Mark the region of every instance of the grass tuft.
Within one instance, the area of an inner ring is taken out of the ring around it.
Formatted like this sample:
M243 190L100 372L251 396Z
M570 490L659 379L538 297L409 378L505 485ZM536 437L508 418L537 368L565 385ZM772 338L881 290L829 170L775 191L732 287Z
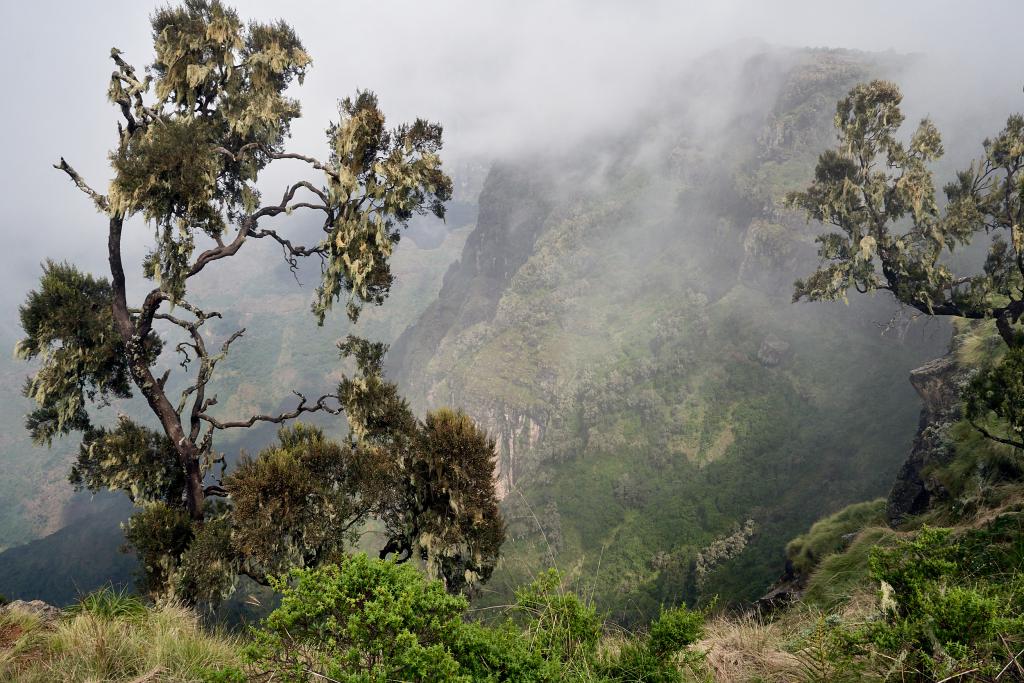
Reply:
M8 611L0 614L0 680L16 683L71 682L173 682L200 681L208 670L239 664L239 641L224 634L205 630L193 612L179 605L169 604L147 609L137 598L111 591L103 591L86 597L57 622L47 625L32 616Z

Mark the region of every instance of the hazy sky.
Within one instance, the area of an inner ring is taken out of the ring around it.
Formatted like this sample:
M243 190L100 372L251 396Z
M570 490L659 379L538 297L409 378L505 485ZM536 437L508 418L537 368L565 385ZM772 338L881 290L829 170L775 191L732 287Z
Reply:
M444 122L450 154L495 156L549 146L623 120L638 103L649 101L690 59L713 48L756 41L793 46L824 46L925 53L925 66L905 86L909 111L934 114L940 123L978 122L977 141L994 132L1010 110L1024 110L1024 41L1020 41L1024 2L1007 0L976 2L925 0L917 2L796 0L787 2L541 1L386 2L245 0L234 4L245 18L284 18L295 27L315 62L305 86L296 93L304 103L304 119L294 126L294 150L324 154L322 131L335 112L335 101L361 87L376 90L392 123L420 116ZM87 268L102 272L105 255L105 223L63 175L50 167L62 154L101 192L109 179L105 156L114 139L115 112L104 97L110 73L109 48L116 45L139 67L152 59L147 17L158 3L135 0L75 2L0 0L0 65L5 91L1 130L5 139L2 171L4 245L0 269L5 284L0 302L0 331L10 328L14 306L37 276L39 262L46 257L71 259ZM138 227L138 249L148 232Z

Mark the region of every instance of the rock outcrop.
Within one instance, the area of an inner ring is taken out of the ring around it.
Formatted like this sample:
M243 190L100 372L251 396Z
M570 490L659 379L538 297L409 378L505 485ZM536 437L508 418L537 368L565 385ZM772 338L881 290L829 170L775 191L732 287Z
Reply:
M18 611L30 614L38 618L43 622L51 622L56 620L60 617L61 613L60 609L43 601L39 600L23 601L25 600L15 600L3 607L4 610L13 611Z
M528 415L520 413L505 406L498 406L474 416L479 424L495 439L497 494L500 499L504 499L516 484L517 476L522 468L521 459L539 442L543 432L543 426L541 422Z
M773 334L769 334L761 343L757 356L758 361L765 367L775 367L781 364L788 356L790 349L789 343L779 338Z
M928 474L930 468L947 463L953 455L946 439L946 429L960 418L960 387L967 371L957 363L954 353L950 353L912 371L909 380L923 401L918 429L910 455L901 468L887 501L886 514L889 524L896 528L909 517L924 512L934 500L945 495L942 484Z

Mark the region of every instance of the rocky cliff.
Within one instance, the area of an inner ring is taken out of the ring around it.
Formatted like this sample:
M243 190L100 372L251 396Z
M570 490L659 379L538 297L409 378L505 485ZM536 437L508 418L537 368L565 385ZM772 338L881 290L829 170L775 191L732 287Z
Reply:
M947 495L941 482L929 474L931 470L949 463L953 456L947 432L949 428L959 420L961 415L960 396L962 385L970 371L958 362L954 350L913 370L910 374L910 382L920 397L922 405L918 427L910 454L900 469L887 500L886 515L890 526L897 527L909 517L923 513L937 499Z

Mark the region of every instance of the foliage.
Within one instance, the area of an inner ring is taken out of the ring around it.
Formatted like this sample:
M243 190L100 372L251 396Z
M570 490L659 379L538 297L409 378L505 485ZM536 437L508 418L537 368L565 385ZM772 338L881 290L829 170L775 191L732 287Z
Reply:
M647 634L635 636L621 644L617 652L606 655L599 662L598 671L605 680L618 681L633 681L651 683L672 683L685 681L681 664L686 664L691 670L701 662L702 658L699 652L686 651L688 647L698 641L704 634L705 612L689 610L683 606L671 609L662 609L661 614L651 625Z
M595 650L601 633L601 622L593 605L582 602L576 594L566 590L561 586L562 577L556 570L550 569L529 584L516 590L516 610L526 616L526 630L535 648L547 659L569 662L587 661Z
M191 520L185 510L158 502L145 506L131 517L124 529L126 542L138 555L141 567L140 589L153 595L166 592L172 584L180 557L184 554L194 537Z
M1010 348L998 362L988 363L975 374L963 393L965 418L988 437L996 441L1017 447L1024 447L1024 348Z
M693 647L704 634L705 613L682 608L664 609L646 632L632 635L610 635L591 604L563 586L562 577L552 569L519 591L519 599L502 618L484 621L471 618L465 597L448 594L440 580L432 580L412 566L355 554L343 557L339 563L294 570L272 581L282 594L280 605L244 638L201 629L193 613L169 603L146 607L138 597L108 588L86 596L50 626L26 612L0 612L0 677L13 681L160 680L238 683L245 681L416 681L444 683L558 683L564 681L591 683L677 682L702 669L702 655Z
M256 634L246 656L255 668L276 680L306 681L315 673L342 681L379 680L454 681L460 666L449 651L449 642L458 631L459 617L468 605L463 597L449 595L440 583L423 581L414 566L371 560L361 553L345 558L340 565L327 565L311 570L294 570L273 585L282 592L281 606L270 615Z
M404 562L415 555L396 551L407 546L455 594L488 579L503 539L503 524L495 503L492 476L493 445L463 414L443 410L430 414L422 426L412 420L412 432L397 439L409 441L405 449L397 449L392 442L340 443L326 437L321 429L301 423L279 428L278 443L242 460L223 482L232 505L209 503L202 525L194 523L183 510L161 502L149 503L127 523L126 536L143 561L145 588L153 594L169 593L186 601L218 602L232 593L241 573L263 584L294 567L311 567L340 560L355 544L367 524L375 518L385 522L387 538L381 553Z
M338 564L294 571L274 583L283 594L281 605L253 632L253 642L246 650L249 674L259 680L310 681L325 676L338 681L513 681L521 683L567 681L683 681L677 657L702 636L705 614L680 608L664 610L648 633L624 643L616 654L597 654L604 626L593 607L562 587L560 575L552 569L517 591L517 601L506 618L492 623L467 620L465 598L448 595L439 581L428 579L411 567L352 554Z
M285 94L293 83L301 84L312 61L292 28L283 22L246 22L218 0L183 0L182 4L158 8L151 18L154 60L141 76L116 47L109 54L115 65L107 95L120 112L117 145L109 156L114 175L106 195L97 192L63 159L54 167L65 173L107 219L110 280L93 278L66 264L46 263L39 290L30 293L20 313L26 337L18 346L19 357L41 363L24 390L38 405L27 421L33 438L47 442L72 430L85 433L70 479L76 488L122 490L143 509L127 524L126 536L142 560L146 591L191 603L220 600L231 592L240 573L262 582L294 565L305 566L338 559L373 515L388 520L390 532L383 554L415 549L455 592L490 577L504 535L491 481L494 462L482 454L491 442L464 417L417 422L393 386L379 377L385 345L352 338L341 345L342 356L355 355L358 374L312 402L299 392L296 408L231 421L215 410L219 399L208 390L216 369L246 329L231 329L217 351L203 326L226 318L189 300L189 280L213 263L236 256L248 240L269 239L282 248L287 266L296 273L300 259L319 258L320 283L310 308L320 326L335 302L347 296L348 317L355 322L364 303L383 304L393 281L389 263L401 231L416 214L443 218L453 186L441 163L442 127L423 120L389 129L374 93L363 92L339 102L339 119L328 126L326 160L286 151L291 124L300 114L299 102ZM347 409L352 437L345 445L327 439L318 429L300 426L279 431L279 446L265 449L226 478L227 455L214 449L215 434L265 423L282 424L314 411L339 415ZM155 240L141 267L154 286L136 307L129 307L121 241L126 221L138 214L155 230ZM129 397L134 384L161 426L157 432L122 415L114 427L93 427L87 406ZM262 171L277 160L300 160L315 178L292 181L279 203L265 203L256 187ZM297 210L322 217L321 234L310 246L299 245L267 222ZM163 334L173 343L185 376L169 384L172 370L157 371ZM167 394L171 385L181 390L176 404Z
M428 414L417 434L416 446L407 462L403 463L407 501L402 507L412 526L403 533L401 543L414 542L427 565L429 574L442 578L449 590L458 591L489 579L497 562L499 550L505 538L505 526L498 508L493 476L495 454L494 441L463 412L443 408Z
M122 415L114 429L102 428L91 428L86 431L77 458L68 478L77 490L124 490L132 501L140 505L157 502L173 505L183 498L186 481L175 450L165 434L139 425Z
M71 264L45 261L38 290L32 290L19 310L21 326L27 336L16 345L15 354L23 360L39 360L40 368L25 384L23 393L38 405L29 415L26 424L34 442L50 444L54 437L76 430L87 430L92 425L85 405L92 401L104 406L113 399L131 396L124 341L116 333L110 308L111 288L109 281L83 273ZM147 360L153 360L160 349L160 343L151 336L144 345Z
M359 450L326 438L320 429L304 424L281 428L278 435L279 446L266 448L254 458L243 457L236 469L226 478L224 484L231 496L233 528L231 535L232 552L242 559L249 574L255 576L279 575L292 567L312 566L320 561L335 558L354 542L361 525L374 507L377 472L384 466L370 449Z
M874 548L869 561L871 578L881 586L881 596L875 617L859 623L848 623L838 619L826 619L815 627L807 643L818 649L813 659L817 671L834 671L832 679L939 680L951 677L967 680L991 680L1012 665L1011 659L1024 642L1024 587L1019 576L1019 566L1024 557L1024 544L1015 515L1003 515L979 528L951 529L924 527L912 537Z
M1012 352L1024 344L1024 335L1016 326L1024 312L1020 284L1024 275L1022 213L1024 190L1024 116L1010 115L1004 128L995 138L984 140L984 155L944 187L947 202L944 212L939 211L929 164L943 154L939 133L930 120L923 120L906 145L898 140L898 132L904 120L899 89L891 82L875 81L857 86L837 104L835 122L840 145L821 154L809 189L789 194L788 202L806 212L807 217L839 229L818 237L821 266L810 277L795 284L794 300L843 300L851 287L862 293L882 289L890 291L897 300L928 315L945 315L973 319L994 319L1000 335L1011 351L1002 361L984 370L968 389L968 417L987 437L1024 449L1021 428L1020 354ZM988 255L978 274L961 276L954 273L945 258L955 247L988 238ZM1002 436L985 428L991 417L1008 424Z

